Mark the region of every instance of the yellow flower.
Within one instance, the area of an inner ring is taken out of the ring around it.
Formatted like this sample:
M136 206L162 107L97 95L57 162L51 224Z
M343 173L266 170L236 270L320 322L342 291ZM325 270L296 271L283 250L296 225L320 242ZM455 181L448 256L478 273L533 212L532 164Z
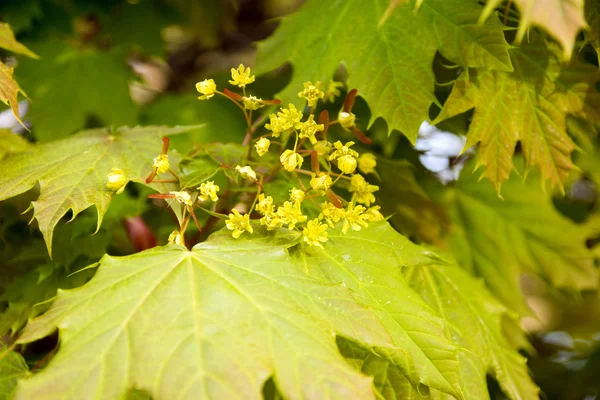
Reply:
M122 170L117 168L112 168L112 172L107 175L106 187L111 190L116 192L117 195L123 192L128 182L128 180Z
M271 211L271 212L266 213L260 220L260 224L267 227L266 228L270 231L282 227L284 222L278 217L277 213Z
M258 202L256 206L256 210L261 213L261 214L266 215L273 212L273 198L270 196L265 196L262 192L258 197Z
M257 180L256 172L249 166L240 167L238 164L235 168L244 178L251 179L255 181Z
M197 98L201 100L205 100L209 99L214 96L214 94L216 90L216 85L213 79L205 79L204 81L196 83L196 88L198 92L202 94L203 95Z
M321 224L318 219L314 219L309 221L303 231L303 237L304 241L311 246L317 246L323 248L321 242L328 242L328 237L327 230L328 226L325 224Z
M376 164L377 166L376 156L371 153L364 153L362 154L361 154L358 160L358 167L360 171L364 174L368 174L374 172L375 170Z
M265 105L263 100L254 96L247 96L243 97L243 103L245 108L249 110L256 110L264 106Z
M372 193L379 190L379 187L375 185L370 185L360 174L356 174L352 176L350 183L350 192L354 192L356 196L356 201L360 203L366 204L366 206L370 206L371 203L375 202L375 197Z
M344 216L344 223L342 229L342 234L346 234L351 227L355 231L360 231L362 227L367 227L368 225L367 221L363 214L366 209L364 206L358 205L354 206L350 203L346 212Z
M331 177L327 174L323 172L318 174L312 173L312 177L310 181L310 184L313 189L317 191L324 191L328 190L331 186L333 182Z
M170 166L169 159L167 154L161 154L155 158L154 161L153 166L156 170L157 174L161 174L169 170Z
M255 81L255 75L250 76L251 72L250 67L246 68L241 63L237 69L233 68L231 70L232 80L229 81L230 84L235 85L243 88L247 85Z
M302 112L297 110L293 104L289 104L287 109L281 108L277 115L283 125L283 130L293 129L300 129L302 124L300 122L303 116Z
M269 114L270 122L271 123L265 124L265 128L271 131L272 132L272 136L278 138L281 134L281 133L285 131L283 121L275 114Z
M328 202L321 205L321 210L322 210L319 216L319 219L324 219L331 228L334 228L335 223L339 222L341 218L344 218L346 212L343 208L338 208L333 204Z
M253 229L249 221L249 214L241 215L237 209L233 209L229 215L226 224L227 229L232 230L232 234L233 238L237 239L240 235L246 231L251 234L253 233Z
M316 150L318 155L320 156L324 156L330 154L331 151L333 146L329 141L325 140L320 140L322 141L318 141L313 145L313 149Z
M264 138L261 138L256 142L255 147L259 156L262 156L268 152L271 143L269 139L262 137Z
M181 204L183 204L187 206L192 206L192 204L191 195L186 191L171 191L170 194L174 195L175 200Z
M280 157L280 160L284 167L288 171L293 171L297 168L301 167L303 163L303 157L299 154L292 150L288 149L283 152Z
M168 239L168 243L171 244L183 245L183 238L181 234L178 230L174 230L169 236Z
M341 111L338 116L338 120L340 124L343 128L347 130L351 128L355 125L355 116L353 113L349 113L344 111Z
M304 200L305 196L305 192L304 191L299 189L294 188L290 190L290 200L295 203L300 203Z
M325 96L324 92L319 89L321 83L319 82L313 85L311 82L306 82L302 85L304 85L304 89L298 93L298 96L307 100L309 107L315 107L319 99L321 99Z
M384 219L384 217L379 210L380 210L381 206L373 206L366 210L362 215L363 218L368 221L379 221Z
M294 203L286 201L283 206L278 207L277 215L283 223L287 224L290 230L294 229L296 224L305 221L308 217L302 214L301 207L301 203L298 202Z
M338 168L344 173L349 174L354 172L357 165L357 161L358 153L350 148L355 143L351 141L344 145L339 141L333 144L336 149L329 157L330 160L337 160Z
M324 124L317 124L314 120L314 115L311 114L305 122L301 124L299 138L308 138L313 145L317 143L317 140L315 136L316 133L324 130Z
M209 198L214 202L218 201L217 193L220 189L219 186L214 184L214 181L208 181L201 184L198 188L200 192L199 201L205 201Z
M335 101L335 97L342 95L339 89L340 88L344 87L343 83L330 80L325 91L325 100L328 102L332 103Z

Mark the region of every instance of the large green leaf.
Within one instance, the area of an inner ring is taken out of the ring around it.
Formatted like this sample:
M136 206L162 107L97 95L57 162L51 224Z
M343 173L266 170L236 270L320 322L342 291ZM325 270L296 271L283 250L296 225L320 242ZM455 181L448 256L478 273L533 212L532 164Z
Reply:
M424 0L416 14L412 4L402 4L396 8L382 26L378 25L388 5L388 0L376 0L368 2L360 0L342 0L330 1L308 0L297 13L285 18L273 36L260 44L257 67L259 72L266 72L288 61L294 65L292 81L280 95L284 103L299 101L297 94L305 81L328 81L342 61L349 73L348 86L357 89L370 105L374 119L380 116L386 119L390 129L398 129L414 142L421 123L428 118L428 111L434 100L434 76L432 65L437 50L447 58L464 67L480 67L508 71L512 70L502 26L498 20L491 19L482 26L476 24L482 9L475 1L453 0Z
M190 251L180 246L158 247L124 258L104 257L95 277L83 288L59 292L56 302L46 314L30 322L18 342L25 343L44 337L59 327L61 347L46 369L19 384L16 399L45 398L120 398L132 387L145 390L155 399L192 398L231 398L261 399L263 383L272 375L280 391L289 399L374 399L370 379L352 369L345 361L336 347L336 334L346 337L369 349L375 347L382 352L401 352L392 345L388 333L372 310L365 308L341 282L323 282L305 275L304 266L291 259L286 249L298 242L298 234L290 231L264 232L257 225L254 236L233 240L229 231L221 231ZM430 346L444 339L430 338Z
M197 127L138 127L132 128L122 127L113 131L105 128L85 131L66 139L40 145L33 151L14 155L1 161L3 176L0 182L0 200L12 197L27 191L39 182L41 196L31 204L50 254L54 227L70 209L74 217L83 210L93 205L98 209L98 228L114 194L106 185L106 178L113 168L120 168L130 181L145 183L145 178L151 171L153 160L161 151L160 137L184 132ZM162 193L177 189L173 184L158 183L149 185ZM177 160L172 158L171 162L176 165Z
M517 33L517 42L520 42L525 36L530 25L534 24L542 27L562 45L563 49L563 58L568 60L572 56L576 38L582 28L586 27L583 8L584 0L517 0L515 1L521 13L521 19L519 29ZM485 8L482 14L482 20L486 19L503 0L488 0ZM586 0L586 3L592 3L597 0Z
M527 167L537 166L544 180L561 189L572 167L571 153L576 147L566 131L566 118L569 113L595 119L598 112L591 104L597 104L597 93L595 87L596 76L586 67L577 64L573 68L560 73L560 66L553 53L539 38L531 36L533 41L511 52L515 72L492 71L471 71L460 76L438 119L444 120L475 108L475 113L468 132L466 149L480 142L477 167L484 166L483 175L491 181L499 193L502 184L509 176L514 167L512 159L517 141L521 143Z
M18 78L32 102L26 118L32 123L32 129L38 141L48 141L65 137L88 126L91 121L97 126L108 126L133 125L136 121L136 110L130 97L128 80L130 75L126 62L124 51L117 49L106 51L100 51L92 48L76 49L65 42L52 37L41 41L27 43L41 56L40 60L21 62L17 71Z
M483 399L488 397L486 375L490 374L495 378L510 399L521 400L538 399L538 389L529 376L525 359L509 343L503 334L502 319L509 315L507 310L485 287L483 283L474 279L458 267L433 262L429 265L411 268L404 271L411 286L426 300L428 304L444 317L452 325L446 325L449 334L459 348L459 365L458 369L465 397L469 399Z
M10 400L13 396L19 378L29 375L29 370L22 356L14 351L7 349L0 341L0 400Z
M4 158L9 155L28 151L34 148L31 143L30 143L20 135L13 132L9 129L0 129L0 161Z
M594 289L598 283L598 271L594 266L592 254L586 246L588 231L560 214L554 207L550 194L541 189L540 178L533 172L525 183L516 175L505 183L504 199L499 199L490 182L480 182L466 169L454 188L447 191L446 206L453 223L450 241L454 255L459 264L473 273L484 278L487 285L506 305L522 314L529 313L520 292L520 278L522 273L533 273L549 281L554 286L575 289Z
M391 229L387 223L373 224L367 229L358 233L351 233L342 236L337 232L331 232L325 249L311 248L293 254L310 274L318 279L341 284L345 286L374 311L392 337L393 342L399 349L394 352L379 352L395 363L415 386L420 384L462 397L456 369L458 365L455 349L446 337L444 330L444 322L406 283L401 273L401 266L417 266L429 261L428 253Z
M510 399L528 400L538 398L538 389L529 376L525 360L503 335L502 319L511 314L489 292L482 283L475 280L457 267L432 260L429 264L404 269L404 273L409 283L427 302L449 322L445 327L448 335L452 337L459 349L459 364L457 368L462 389L466 399L489 399L486 377L487 373L494 377ZM415 388L396 365L347 341L341 341L340 348L345 357L358 369L365 374L373 376L376 389L384 399L431 400L452 399L450 395L434 390L425 391L423 387Z

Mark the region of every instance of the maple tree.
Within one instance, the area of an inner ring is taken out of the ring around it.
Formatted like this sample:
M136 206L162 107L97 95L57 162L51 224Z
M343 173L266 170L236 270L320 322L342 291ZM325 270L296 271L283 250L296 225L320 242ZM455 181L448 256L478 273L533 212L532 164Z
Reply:
M0 399L222 399L486 399L584 398L600 391L592 376L600 345L593 315L599 315L600 213L600 176L599 11L598 0L441 0L305 1L291 6L268 1L226 2L165 0L121 1L8 0L0 6L0 98L16 122L0 131ZM565 367L576 386L550 384L545 368ZM585 315L576 323L569 322L568 313ZM585 366L569 370L573 356ZM559 351L562 362L544 354Z

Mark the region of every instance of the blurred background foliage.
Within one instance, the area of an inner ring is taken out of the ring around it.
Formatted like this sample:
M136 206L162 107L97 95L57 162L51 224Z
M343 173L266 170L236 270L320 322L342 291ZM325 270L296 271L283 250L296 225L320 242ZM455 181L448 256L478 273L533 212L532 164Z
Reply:
M220 96L205 102L196 101L195 83L210 77L223 87L229 77L229 69L241 63L252 66L256 58L256 42L270 36L278 25L278 18L300 8L302 0L1 0L0 19L10 24L19 40L40 56L40 60L12 57L7 51L0 54L9 65L17 65L15 76L30 100L21 101L22 117L30 130L22 129L8 110L0 115L0 159L12 153L26 150L29 145L65 138L82 129L111 125L206 125L202 128L172 139L172 146L184 155L205 142L242 143L246 126L237 109ZM59 224L54 243L55 256L50 260L38 229L22 214L36 196L35 190L0 204L0 341L10 342L29 317L42 313L47 307L43 302L53 297L57 288L77 287L93 275L93 265L103 254L124 255L165 242L173 226L169 214L155 210L161 203L147 199L148 189L131 183L123 196L115 196L100 231L96 232L96 214L89 209L70 224ZM480 234L491 221L479 218L467 220L456 212L456 201L471 207L461 195L478 196L482 206L499 201L486 181L473 186L471 152L461 153L472 112L460 115L435 127L423 124L415 147L398 131L389 132L385 120L377 119L369 128L366 124L372 113L360 97L355 107L359 127L375 142L368 149L380 157L376 174L381 188L378 197L393 226L416 242L433 245L461 260L461 247L469 234ZM498 276L506 280L487 283L506 292L506 303L517 297L514 291L523 290L525 301L513 307L532 311L522 321L534 344L528 355L534 378L548 399L595 399L600 389L600 300L595 292L585 290L580 294L564 291L525 271L511 269L510 255L514 237L480 240L479 245L497 251ZM569 223L587 226L587 245L600 259L600 221L598 188L600 184L600 140L584 122L571 119L568 128L583 151L574 156L579 170L572 173L565 196L555 196L548 205L544 201L551 196L529 178L526 189L519 187L523 179L516 177L506 184L515 186L502 204L518 204L524 195L528 200L539 198L555 219L568 218ZM252 93L263 98L273 98L290 80L292 68L285 65L256 79ZM459 72L438 54L433 64L438 83L454 80ZM55 345L51 341L30 347L24 354L31 368L43 365L43 355ZM450 87L439 84L435 93L441 103L449 95ZM597 58L590 45L581 50L586 59L597 66ZM334 116L340 108L343 96L327 107ZM491 398L504 398L497 386L490 382ZM341 66L335 80L345 81L345 71ZM196 242L205 238L202 233L190 232ZM551 221L540 230L557 225ZM483 268L475 263L466 268Z

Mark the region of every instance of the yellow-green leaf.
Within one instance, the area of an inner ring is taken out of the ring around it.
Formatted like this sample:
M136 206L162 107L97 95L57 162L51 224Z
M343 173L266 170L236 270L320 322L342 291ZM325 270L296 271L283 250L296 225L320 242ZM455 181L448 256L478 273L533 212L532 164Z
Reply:
M20 87L13 77L14 72L14 68L8 66L1 62L0 63L0 101L10 106L14 117L24 126L19 114L18 93L20 92L25 96L25 92Z
M0 341L0 400L9 400L13 397L17 384L18 379L29 374L29 370L22 356L19 354L9 349Z
M93 205L97 208L99 226L114 194L106 185L107 174L114 168L120 168L130 181L145 183L145 178L152 169L153 159L160 153L161 145L160 137L184 132L198 127L151 127L119 128L113 131L104 128L85 131L66 139L40 145L32 151L11 156L1 161L2 179L0 183L0 200L12 197L27 191L39 183L40 197L32 203L33 215L37 220L50 254L54 227L70 209L74 217L81 211ZM158 183L149 185L162 193L177 189L173 184ZM177 164L177 159L172 159L173 166Z
M0 47L18 54L26 55L26 56L34 58L39 58L36 54L30 50L25 46L17 41L12 30L8 24L0 21Z

